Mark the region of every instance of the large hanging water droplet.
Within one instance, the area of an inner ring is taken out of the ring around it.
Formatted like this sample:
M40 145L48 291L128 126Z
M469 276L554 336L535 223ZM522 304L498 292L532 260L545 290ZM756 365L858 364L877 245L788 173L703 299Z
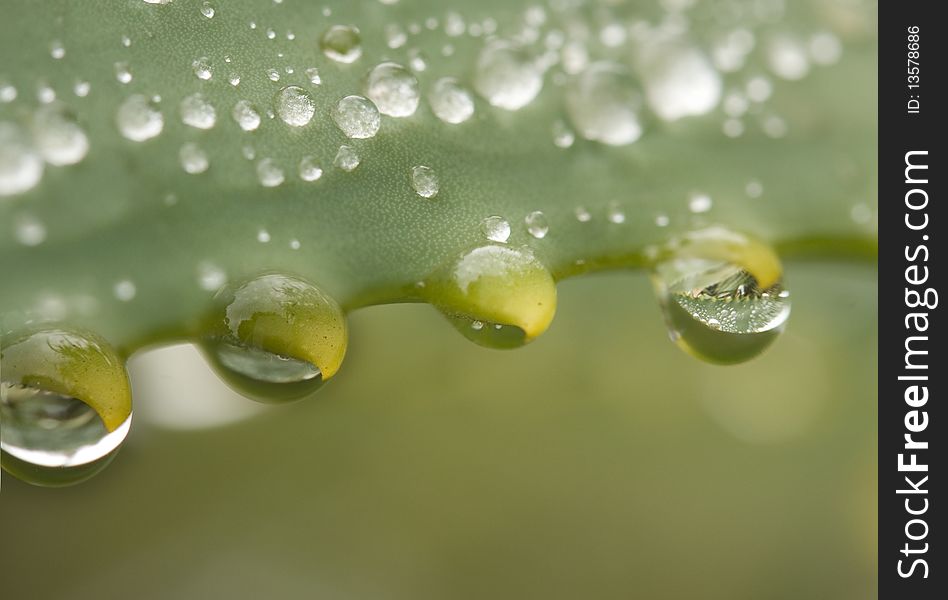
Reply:
M328 58L341 63L351 63L358 59L362 53L360 33L356 27L335 25L325 32L320 41L320 46L323 52Z
M333 120L339 128L347 137L355 139L367 139L375 136L378 131L381 122L379 112L375 105L369 100L361 96L351 95L343 98L333 107L331 115Z
M630 144L639 139L643 129L639 115L640 95L633 79L620 65L608 62L600 62L592 65L581 73L572 84L567 92L566 101L567 112L574 127L584 138L615 146Z
M155 137L162 132L164 125L164 117L152 100L142 94L134 94L126 99L120 106L116 114L116 123L122 135L127 139L132 141L141 142Z
M122 361L104 341L92 335L53 329L36 332L5 342L2 351L3 371L0 383L0 449L3 468L21 479L40 485L66 485L83 480L95 474L109 463L129 431L131 416L130 388Z
M367 97L373 102L381 114L396 117L408 117L415 113L420 99L419 83L416 77L404 67L392 62L383 62L372 69L367 77L365 88Z
M89 141L85 132L77 122L73 114L60 104L56 103L39 107L33 117L34 143L48 164L59 166L70 165L80 162L87 154L89 147Z
M528 104L538 95L543 85L543 72L526 51L503 40L495 40L487 45L482 51L477 62L474 81L474 86L478 93L495 106L509 110L517 110Z
M298 278L280 274L267 274L235 286L225 286L214 299L220 310L203 342L203 347L211 361L228 383L244 395L264 402L274 402L298 399L310 395L337 371L343 360L347 343L347 327L344 313L336 302L313 285Z
M551 275L528 248L513 248L501 245L488 245L476 248L462 255L429 278L423 289L424 297L439 309L462 335L480 345L501 349L519 347L533 340L547 329L553 317L556 303L556 289Z
M315 104L309 93L297 86L289 86L282 89L277 93L275 102L277 115L288 125L296 127L302 127L309 123L315 113Z
M780 263L770 249L741 235L718 228L693 233L674 242L654 268L653 281L672 339L688 353L712 363L733 364L746 361L762 353L782 332L790 313L789 291L782 286Z
M428 97L428 101L435 115L444 122L451 124L459 124L469 119L473 114L475 109L473 97L470 92L455 79L450 77L444 77L436 81L432 87Z

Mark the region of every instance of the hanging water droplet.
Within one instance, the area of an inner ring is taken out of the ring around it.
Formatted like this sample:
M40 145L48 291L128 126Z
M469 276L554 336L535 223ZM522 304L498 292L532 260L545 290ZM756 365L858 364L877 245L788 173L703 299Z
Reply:
M109 463L128 432L131 419L131 402L128 381L122 361L104 341L92 335L53 329L34 332L26 336L5 339L2 349L3 371L0 387L0 421L3 425L0 447L3 468L19 478L38 485L66 485L79 482L97 473Z
M333 107L331 115L334 122L347 137L355 139L367 139L375 136L380 126L381 121L378 109L371 101L361 96L351 95L343 98Z
M428 279L420 292L441 311L461 334L478 344L493 348L512 348L521 346L539 336L549 325L555 312L556 291L552 276L527 247L515 248L497 245L489 245L476 248L464 254Z
M282 89L277 93L275 102L277 115L288 125L301 128L309 123L315 113L315 104L309 93L297 86L289 86Z
M411 184L416 193L423 198L432 198L438 194L440 187L439 179L435 171L429 167L425 166L414 166L411 171Z
M248 100L240 100L234 106L232 113L232 117L238 124L243 131L252 131L257 129L261 122L261 118L258 112Z
M329 58L335 61L346 64L351 63L358 59L362 53L360 33L357 27L336 25L325 32L320 41L322 52Z
M590 66L578 76L568 90L566 96L566 106L571 122L578 132L586 139L616 146L630 144L638 140L642 133L642 126L638 112L641 103L639 93L630 75L618 64L606 62L599 62Z
M192 69L196 77L202 80L210 80L212 77L212 72L208 57L202 57L194 60L192 63Z
M411 116L416 111L420 98L419 84L417 78L409 71L401 65L391 62L383 62L372 69L368 74L365 87L366 95L375 105L381 114L396 117L404 117Z
M536 239L543 239L549 231L549 225L546 216L540 211L534 211L528 214L527 214L524 220L528 233Z
M676 242L654 268L653 280L672 339L690 354L713 363L732 364L746 361L760 354L781 333L790 314L789 292L781 285L781 265L770 249L738 234L717 228L694 233Z
M281 185L285 179L285 175L283 171L273 159L269 158L264 158L257 163L256 170L258 181L265 187L275 187Z
M482 51L477 62L474 80L475 90L492 105L508 110L517 110L527 105L538 95L543 85L543 73L525 50L501 39L489 43Z
M459 124L469 119L474 113L474 101L471 93L452 77L445 77L437 80L432 87L428 99L430 106L437 117L448 124Z
M334 160L334 166L346 172L350 172L357 168L361 162L361 158L357 152L353 147L346 145L341 145L338 150Z
M321 178L323 172L321 167L316 163L314 158L310 156L304 156L300 161L298 169L298 173L301 180L308 182L316 181Z
M191 174L199 174L205 172L209 167L209 160L206 152L193 142L187 142L179 149L179 157L180 163L185 172Z
M47 163L58 166L71 165L78 163L85 157L89 149L89 140L84 130L76 121L75 116L60 104L50 104L41 107L34 113L33 122L34 143Z
M155 137L162 132L164 124L163 116L151 99L141 94L134 94L126 99L120 106L116 114L116 123L120 132L126 139L137 142L141 142Z
M43 161L30 142L22 128L11 122L0 121L0 197L23 193L35 187L42 178L44 167Z
M511 233L511 228L508 221L500 216L488 216L481 223L481 230L484 236L489 240L501 243L506 243Z
M185 124L198 129L209 129L213 128L216 122L216 110L204 96L200 93L194 93L182 99L179 106L182 120Z
M347 343L347 327L344 313L334 300L309 283L297 278L280 274L267 274L233 287L225 287L214 297L219 312L202 345L206 353L227 382L240 392L254 399L270 402L293 400L310 395L337 371L343 360Z

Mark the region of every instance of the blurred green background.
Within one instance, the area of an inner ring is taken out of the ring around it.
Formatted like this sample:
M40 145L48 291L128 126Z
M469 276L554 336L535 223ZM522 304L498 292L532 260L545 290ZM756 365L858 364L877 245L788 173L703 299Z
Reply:
M0 500L0 587L4 598L251 598L414 599L551 598L864 599L876 596L876 271L871 265L791 262L786 269L795 305L787 332L764 356L738 367L717 367L699 363L669 343L646 276L639 272L592 276L561 282L559 313L550 331L529 347L513 352L490 351L465 342L431 307L416 305L378 307L353 313L350 353L341 373L314 398L299 403L264 409L250 418L200 431L175 431L156 426L160 395L136 388L136 421L126 446L110 468L82 486L55 490L34 488L4 475ZM193 382L166 363L153 361L148 373L165 396L211 396L240 410L250 402Z

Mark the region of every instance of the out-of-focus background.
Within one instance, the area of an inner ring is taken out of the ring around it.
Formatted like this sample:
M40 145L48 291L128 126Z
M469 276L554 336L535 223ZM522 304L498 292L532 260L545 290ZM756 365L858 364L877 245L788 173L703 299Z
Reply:
M518 351L491 351L467 343L431 307L416 305L376 307L351 314L351 348L342 372L313 399L289 405L265 408L225 392L186 348L134 357L136 416L130 438L114 463L99 476L75 488L42 490L4 476L0 496L0 589L4 598L266 598L397 599L570 598L862 600L876 596L876 272L871 265L790 262L786 271L795 304L787 332L765 355L739 367L717 367L697 362L669 343L646 276L639 272L592 276L561 282L559 313L549 333Z

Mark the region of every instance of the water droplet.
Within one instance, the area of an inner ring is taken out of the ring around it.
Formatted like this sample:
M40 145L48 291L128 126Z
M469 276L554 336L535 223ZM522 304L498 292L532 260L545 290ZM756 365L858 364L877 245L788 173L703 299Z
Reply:
M428 99L430 106L437 117L448 124L459 124L469 119L474 113L474 101L470 92L455 79L450 77L445 77L437 80L432 87Z
M579 206L574 209L574 214L577 220L582 223L585 223L590 221L592 217L591 213L583 206Z
M336 372L343 360L347 343L347 327L344 313L333 299L308 282L287 275L267 274L233 287L225 287L214 297L222 315L203 342L202 347L214 365L229 384L242 394L257 400L271 402L294 400L310 395Z
M50 45L50 53L52 58L57 60L62 59L65 55L65 49L61 41L55 40Z
M709 195L702 193L694 193L690 195L688 205L690 211L696 214L708 212L712 207L712 200Z
M37 89L37 98L41 104L48 104L54 102L56 99L56 93L50 86L42 82Z
M76 121L75 116L60 104L51 104L40 107L34 114L33 121L34 144L48 164L59 166L78 164L85 157L89 149L89 140L84 130Z
M318 68L314 67L310 67L305 70L305 74L310 83L314 85L321 85L322 81Z
M672 339L690 354L713 363L732 364L746 361L758 355L773 342L783 329L790 313L789 292L782 287L780 262L769 248L737 234L719 228L696 233L676 242L673 249L655 266L653 280Z
M207 57L202 57L194 60L192 63L192 69L196 77L202 80L210 80L212 77L212 71Z
M216 124L216 111L207 99L200 93L194 93L184 98L180 103L179 108L183 123L192 127L200 129L210 129Z
M842 45L839 39L833 33L827 32L821 32L813 35L810 39L808 45L809 54L814 63L824 66L834 64L839 61L842 53Z
M336 25L325 32L320 41L322 52L329 58L335 61L346 64L351 63L358 59L362 53L360 33L357 27Z
M280 74L278 70L274 68L270 68L266 71L268 79L274 82L278 82L280 79Z
M552 131L554 145L560 148L569 148L575 143L575 133L568 127L564 121L558 119L553 122Z
M444 25L445 33L450 37L459 37L465 33L466 27L463 17L456 12L451 11L445 17Z
M258 242L263 243L269 243L271 240L271 235L266 229L262 229L257 232L256 238Z
M269 158L263 158L256 164L256 171L259 182L265 187L276 187L283 183L285 179L285 175L283 171L273 159Z
M755 180L751 180L746 184L745 188L745 192L749 198L758 198L762 195L763 191L763 186L760 181Z
M439 180L437 175L434 170L426 166L414 166L411 171L411 184L416 193L423 198L432 198L438 194L439 190Z
M397 49L403 46L407 41L407 36L403 28L397 24L390 24L385 27L386 44L391 49Z
M538 95L543 85L543 73L525 50L501 39L489 43L482 51L477 62L474 80L475 90L494 106L508 110L517 110L527 105Z
M409 71L401 65L391 62L383 62L372 69L368 74L365 87L366 95L374 103L381 114L396 117L404 117L411 116L416 111L420 98L419 84L417 78Z
M252 131L257 129L262 121L259 113L248 100L240 100L234 106L232 112L232 117L238 124L243 131Z
M114 69L116 78L120 83L127 84L131 82L133 77L127 62L116 62L114 65Z
M18 242L29 247L34 247L44 242L47 236L47 231L45 225L36 217L29 214L20 214L15 218L14 231L15 236Z
M298 173L301 180L308 182L316 181L321 178L323 172L321 167L316 163L314 158L310 156L304 156L300 161L298 169Z
M747 83L746 88L747 96L751 101L759 103L766 101L772 93L772 84L766 77L758 76L750 79Z
M481 221L481 230L484 236L489 240L501 243L506 243L511 233L511 228L508 221L500 216L490 216Z
M7 103L13 102L16 98L18 94L17 89L12 85L6 82L0 81L0 102Z
M214 6L209 2L203 2L200 11L203 16L209 19L214 17L216 12Z
M527 214L524 220L528 233L536 239L543 239L549 231L549 225L546 216L540 211L534 211L528 214Z
M341 145L334 159L334 166L346 172L351 172L359 166L361 159L358 153L353 147L346 145Z
M119 301L126 302L133 300L135 298L137 291L137 286L130 280L124 279L115 283L113 287L113 292L115 296Z
M630 144L638 140L642 133L642 126L638 113L638 107L641 103L638 91L630 75L620 66L614 63L600 62L592 65L577 77L567 92L566 99L567 112L575 128L586 139L616 146Z
M188 174L199 174L205 172L209 167L209 160L207 154L196 144L192 142L187 142L179 149L179 159L182 167Z
M339 128L347 137L355 139L367 139L375 136L380 126L381 121L378 109L371 101L361 96L351 95L343 98L334 106L331 115L333 120Z
M91 88L91 84L86 81L79 80L75 82L73 89L74 93L77 97L86 97L90 92Z
M3 424L3 434L0 440L3 468L19 478L38 485L66 485L79 482L97 473L109 463L128 432L131 419L131 402L128 381L122 361L105 341L91 335L54 329L35 332L3 344L4 369L0 386L0 420Z
M211 262L203 261L197 265L197 278L199 286L206 291L217 291L227 282L227 274L222 268Z
M781 78L789 80L800 80L808 74L810 66L804 44L794 36L786 35L778 35L771 39L768 45L767 52L768 63L772 71Z
M164 117L150 98L140 94L134 94L126 99L120 106L116 114L116 123L122 135L132 141L141 142L153 138L162 132L164 124Z
M626 215L621 206L617 203L613 202L608 206L607 213L607 218L610 223L617 224L622 224L626 222Z
M122 35L120 39L120 42L123 47L128 48L132 45L132 41L130 37L126 35Z
M419 291L442 312L460 333L475 343L492 348L512 348L521 346L535 338L547 329L555 311L556 291L552 276L528 248L514 248L498 245L489 245L476 248L464 254L428 279Z
M21 127L13 123L0 121L0 197L23 193L35 187L41 180L44 168L43 160L33 147L29 139Z
M234 87L237 87L240 83L241 79L239 74L235 73L231 73L228 78L228 82Z
M706 114L716 107L721 97L722 85L720 74L714 69L705 55L696 48L673 42L648 46L648 51L642 52L637 63L646 88L646 96L652 111L665 121L673 121L686 117Z
M315 114L315 104L309 93L297 86L288 86L278 92L275 100L277 116L289 126L300 127L307 125Z

